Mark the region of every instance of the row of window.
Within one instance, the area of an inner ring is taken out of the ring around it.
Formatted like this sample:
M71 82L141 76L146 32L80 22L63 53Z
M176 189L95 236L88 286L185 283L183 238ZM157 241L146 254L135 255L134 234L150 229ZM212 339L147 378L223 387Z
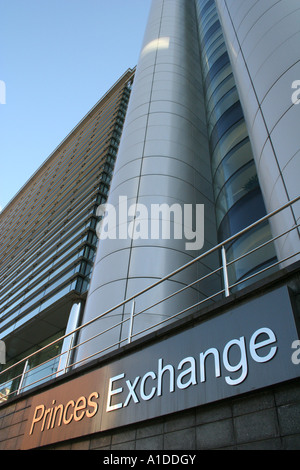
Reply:
M67 217L52 221L52 226L46 234L40 234L36 244L31 242L31 246L27 251L24 259L16 259L16 263L12 265L7 273L6 280L6 287L10 288L10 282L13 286L19 279L23 279L30 274L31 268L44 262L50 256L56 256L56 252L63 250L64 246L69 243L70 237L74 238L75 232L75 228L77 224L84 224L82 231L86 228L92 209L93 199L91 201L89 187L83 193L72 211L68 212ZM17 268L21 262L21 268Z
M263 200L259 186L254 160L243 112L234 79L230 61L216 7L215 0L197 0L197 6L202 64L202 68L207 114L208 130L210 142L211 163L216 209L216 216L219 241L225 240L264 215L265 211ZM247 275L248 271L254 269L253 263L249 261L248 266L246 262L236 263L232 267L232 275L235 280ZM259 240L270 235L268 223L262 230L259 237L255 236L259 232L251 233L244 237L243 247L255 245ZM238 250L241 243L239 239L230 250L228 256L233 256ZM270 252L263 254L259 263L269 261ZM265 237L261 236L262 231Z
M58 176L62 175L63 186L66 187L67 181L71 179L79 164L83 167L84 163L81 162L87 157L83 157L82 152L86 153L88 151L89 160L100 151L99 145L107 140L107 143L110 139L107 126L110 126L112 135L116 138L113 143L115 146L119 139L120 133L122 129L121 124L123 120L118 116L118 124L114 127L109 123L104 125L101 119L100 126L98 122L98 131L95 130L97 125L94 122L92 130L91 125L87 126L90 131L85 139L81 138L83 133L86 135L86 128L75 141L75 150L73 151L72 160L76 155L76 159L79 163L72 162L72 170L69 174L70 169L65 170L66 162L58 173L57 169L52 167L53 178L55 177L56 186L61 184ZM117 100L119 101L113 100L114 108L110 111L116 115L115 105L119 105L123 109L127 102L128 102L127 91L124 91L125 95L120 97L122 98ZM44 192L49 193L49 188L46 184L50 177L50 175L48 175L47 179L43 179L43 183L39 188L38 195L42 201L43 194L42 187L45 187ZM34 212L27 212L28 219L25 221L25 225L30 217L34 220ZM19 218L19 230L25 231L21 223L21 218ZM51 184L51 193L54 193L55 188ZM36 215L41 208L40 204L36 210ZM49 199L47 194L42 205L45 205L45 200ZM69 148L70 153L74 147L74 143L73 142L71 149ZM97 117L99 121L99 116L103 116L101 111ZM64 158L66 161L65 149L63 152ZM117 110L117 114L119 115L119 111L123 114L123 111ZM15 230L14 235L15 240L17 233ZM91 140L90 141L88 146L87 139ZM93 147L94 153L90 152ZM5 222L3 225L3 230L5 227ZM83 147L83 143L87 144ZM52 202L48 200L47 203ZM93 133L91 138L91 132ZM61 158L59 162L60 164ZM70 161L69 165L71 165Z
M74 144L74 139L71 139L73 145L68 144L68 152L73 154L71 157L72 160L76 159L79 163L69 161L69 165L72 170L66 169L68 161L65 148L63 151L57 165L52 163L51 171L46 170L47 176L38 187L38 192L30 192L26 199L36 197L35 202L36 207L35 212L31 207L22 213L18 219L18 226L14 227L13 240L16 240L19 231L21 238L18 239L18 243L7 243L4 236L2 242L6 244L6 251L10 246L13 251L13 256L17 256L16 245L18 250L22 249L22 244L20 240L25 237L21 235L29 230L28 223L29 219L33 221L32 227L34 232L35 217L40 217L42 208L46 206L46 200L48 204L52 202L49 198L49 194L55 194L55 190L54 185L49 182L51 177L56 187L60 185L66 189L67 182L70 181L69 185L74 183L70 180L76 171L75 176L80 175L76 167L79 165L84 166L82 162L85 158L82 154L82 149L85 153L89 148L89 159L96 154L98 159L100 149L99 146L105 140L109 141L108 131L109 131L108 125L111 129L110 133L114 132L114 128L110 122L107 124L101 120L100 126L98 121L100 115L103 119L103 112L101 111L97 116L93 118L93 126L89 125L87 126L89 133L86 128L81 131ZM104 117L106 119L112 115L118 116L118 110L115 106L124 105L124 99L120 91L117 96L108 107L110 111L109 115ZM10 232L3 219L2 223L4 234L5 232L8 239ZM97 148L94 148L94 154L90 150L98 143ZM57 204L54 201L53 210ZM63 183L60 183L60 175ZM22 224L22 216L25 220ZM10 253L8 249L7 253L8 257ZM98 132L96 128L98 122ZM40 204L36 204L39 199ZM57 193L55 197L57 200ZM41 226L39 220L39 227ZM63 165L60 164L64 161Z
M18 207L20 207L19 212L22 216L24 202L28 207L35 194L34 188L38 186L37 190L39 195L39 189L45 187L43 186L49 187L50 179L55 176L55 179L61 172L65 173L67 164L71 164L72 155L71 155L75 147L78 151L81 147L86 144L86 140L91 138L98 121L101 117L102 122L108 121L109 124L113 113L116 113L116 104L120 99L120 92L118 92L116 96L109 105L106 110L101 109L98 113L91 117L83 129L75 137L76 141L74 143L74 138L63 144L64 147L61 153L57 155L55 160L51 159L47 167L43 168L43 179L40 178L34 182L32 182L32 190L24 196L20 196L19 202L16 205L16 209L11 210L12 214L8 214L5 219L1 221L1 225L7 232L9 224L14 226L15 218L18 214L16 211ZM29 213L31 208L30 207L28 211ZM60 169L60 173L57 170Z
M64 196L68 204L68 195L71 188L74 193L76 189L81 191L80 185L82 176L88 177L88 169L94 172L99 160L99 153L105 145L105 142L110 140L105 135L95 148L91 146L91 149L88 160L90 165L84 165L81 154L76 155L77 164L73 163L72 172L65 173L64 179L62 181L58 178L53 184L44 189L44 195L43 192L39 195L41 203L39 207L37 207L36 211L28 214L28 217L22 225L22 220L18 219L18 225L15 229L14 234L14 240L16 240L19 233L24 233L26 227L26 232L36 224L35 216L39 216L39 222L38 220L39 229L41 226L41 215L47 206L51 205L52 212L56 211L60 200L62 200ZM17 249L20 250L21 246L19 239L18 242ZM15 244L11 243L12 249L15 247ZM18 253L14 250L14 256ZM7 257L10 252L7 250ZM44 224L47 225L48 221Z
M62 152L58 164L53 166L50 172L46 171L46 176L38 188L40 193L34 197L44 197L44 214L42 218L40 207L39 219L35 230L36 219L26 226L26 231L19 239L18 251L22 253L22 238L26 244L30 235L29 249L22 258L16 250L14 253L15 259L10 268L12 275L6 270L6 288L1 295L0 304L5 305L1 309L1 337L19 327L72 290L83 292L87 290L97 242L95 230L97 220L94 216L98 203L106 201L128 101L129 90L125 89L111 103L107 103L105 120L114 118L116 122L102 122L103 113L99 112L88 126L89 132L85 129L68 143L69 159L64 148ZM34 217L32 206L30 217ZM43 234L43 227L47 228Z
M68 214L68 219L71 220L70 226L69 230L72 230L72 236L74 239L74 232L76 232L75 228L77 219L78 221L80 216L76 215L76 211L78 214L78 209L81 205L83 208L82 212L85 219L90 216L87 212L89 205L92 205L86 199L81 197L87 192L90 193L91 191L89 187L88 187L85 192L81 189L83 193L79 199L83 201L79 205L79 200L76 200L75 212ZM46 252L46 248L47 244L52 243L58 243L58 238L62 233L66 233L66 219L58 221L58 219L56 224L52 219L52 223L54 234L51 241L49 237L50 231L47 235L43 240L44 241L43 248L43 257ZM107 194L108 190L107 184L109 184L111 176L110 176L113 166L114 156L109 155L109 164L105 166L106 173L103 173L103 177L100 177L100 182L104 183L106 184L101 184L97 190L97 193L102 192L103 194ZM56 256L57 248L54 246L52 249L51 257ZM30 252L27 252L26 261L28 266L28 261L30 261ZM36 250L33 245L31 252L36 256ZM6 270L6 281L9 282L9 275ZM13 279L15 283L15 279L16 281L15 272L15 268L13 265L14 274ZM63 232L60 230L59 232L59 224L63 228ZM96 195L89 199L91 200L98 196ZM60 250L63 246L60 241ZM56 213L56 219L60 216ZM45 256L42 261L45 262ZM23 269L27 266L23 265ZM20 286L15 286L19 289ZM56 237L57 241L54 241ZM68 239L66 243L69 243ZM41 239L38 241L41 242Z
M79 186L80 183L84 182L84 180L90 178L88 171L89 169L92 174L99 166L99 154L100 148L95 148L89 155L89 164L84 167L85 174L82 171L82 177L84 174L84 179L77 181L77 189L72 180L70 173L67 179L65 179L65 184L60 187L60 193L55 195L55 188L59 183L59 182L54 186L51 186L51 192L53 192L52 201L55 197L58 201L51 206L52 210L51 215L54 216L55 213L56 218L60 217L60 211L65 210L63 207L69 204L69 197L68 186L72 186L73 195L77 190L80 194L84 190L82 186ZM110 162L112 164L112 153L116 154L116 150L111 148L109 152ZM47 216L43 224L47 227L51 221ZM18 245L17 250L22 250L22 245L18 239ZM40 216L39 218L38 225L41 230L42 221ZM34 218L33 218L31 226L35 227L36 222ZM60 204L62 208L59 212L59 201L62 200ZM35 237L38 239L40 236L38 232ZM14 251L14 256L17 256L18 251ZM24 239L24 243L27 243L26 236ZM52 202L51 200L46 201L48 204ZM27 231L29 230L30 226L27 225ZM69 179L69 185L66 183ZM72 172L76 171L76 167ZM7 275L7 268L6 271L6 277ZM35 214L31 214L32 217ZM31 238L31 244L33 241ZM75 167L78 165L74 165ZM114 143L115 146L115 140Z

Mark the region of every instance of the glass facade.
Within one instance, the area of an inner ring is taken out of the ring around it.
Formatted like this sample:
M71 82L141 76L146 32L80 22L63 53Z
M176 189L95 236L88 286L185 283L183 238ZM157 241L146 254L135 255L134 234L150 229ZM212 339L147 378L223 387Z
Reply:
M78 299L84 302L90 279L98 239L96 233L96 210L99 204L106 202L130 94L134 71L129 69L70 134L38 170L2 212L0 216L1 238L0 283L0 339L5 341L7 353L7 362L6 367L29 354L38 345L50 343L55 335L60 336L64 334L72 304ZM41 368L53 370L57 367L55 357L59 351L50 351L54 358ZM26 384L32 383L39 374L39 366L30 376L26 376ZM47 359L42 357L34 359L40 363ZM39 364L30 364L31 367Z
M215 208L219 242L225 240L262 217L266 214L264 203L258 180L254 159L241 104L235 82L216 6L215 0L197 0L197 9L201 54L201 61L206 105L208 130L215 201ZM230 266L230 282L239 282L254 271L274 262L275 252L270 245L268 249L260 250L235 263ZM227 254L229 261L236 258L260 245L271 238L270 226L266 222L265 226L253 230L233 243Z

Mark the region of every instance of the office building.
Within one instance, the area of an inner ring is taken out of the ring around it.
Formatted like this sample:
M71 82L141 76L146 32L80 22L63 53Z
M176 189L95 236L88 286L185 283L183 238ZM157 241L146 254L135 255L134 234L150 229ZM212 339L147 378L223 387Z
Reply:
M154 2L145 36L119 152L112 186L108 202L117 207L119 198L125 195L130 203L143 204L148 208L155 203L204 205L204 243L202 249L206 252L218 242L225 240L265 215L265 208L259 185L247 129L221 27L214 2L167 2ZM100 244L84 316L86 322L118 304L199 255L199 250L187 250L185 238L134 240L127 236L127 240L103 240ZM145 296L136 298L135 309L145 312L135 318L134 333L151 325L164 321L176 311L184 310L210 296L221 289L218 273L169 301L147 309L154 301L171 295L175 291L216 269L219 264L218 254L214 253L185 271L184 279L172 277L152 291L150 303ZM94 343L85 341L97 327L97 322L81 331L81 341L86 345L78 348L77 361L99 350L99 338L103 348L127 338L128 321L95 339ZM239 282L252 272L273 262L276 256L273 246L269 246L234 264L231 269L232 282ZM227 260L234 259L271 238L268 220L228 246ZM120 321L129 319L131 306L129 302L99 320L99 332L106 331L115 321L117 314Z
M300 41L299 12L296 1L214 0L153 0L137 67L127 71L56 150L1 214L3 235L3 317L2 336L11 357L7 372L2 372L2 448L198 450L203 449L300 449L300 424L290 418L300 411L299 379L299 192L296 179L299 172L299 134L296 129L299 106L292 101L293 84L300 72L297 52ZM24 223L16 222L17 209L24 215ZM28 356L43 345L42 352ZM43 199L44 209L36 204ZM72 192L65 186L69 180Z
M1 338L6 344L7 366L36 351L78 326L87 291L98 239L95 230L97 221L96 212L98 205L106 201L135 71L129 69L82 120L49 157L1 213ZM63 346L63 341L28 362L28 370L53 356L53 360L29 373L23 386L36 381L42 375L47 375L56 370L59 360L57 356ZM5 390L11 392L20 385L18 380L5 383ZM20 364L21 373L25 364Z

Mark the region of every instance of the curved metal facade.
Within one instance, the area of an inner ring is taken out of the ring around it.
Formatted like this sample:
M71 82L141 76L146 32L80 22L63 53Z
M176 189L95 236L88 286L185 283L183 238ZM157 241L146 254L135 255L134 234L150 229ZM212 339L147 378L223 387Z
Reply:
M245 111L245 117L254 153L259 178L268 213L272 211L298 196L299 190L300 157L299 108L291 99L295 90L291 87L300 76L300 61L299 57L300 37L300 9L298 0L267 0L263 1L249 0L242 0L237 3L235 0L216 0L242 104ZM287 229L300 221L300 205L298 201L292 208L275 217L272 226L273 235L281 233L283 226ZM289 257L299 250L299 232L295 231L275 242L279 258ZM288 264L296 261L296 256L287 260Z
M217 242L214 209L214 204L205 111L199 54L198 32L194 1L170 0L153 0L140 58L138 64L108 202L125 214L119 206L120 196L126 196L128 204L142 204L150 210L151 204L193 204L205 204L205 237L203 249L209 249ZM88 321L166 275L198 255L200 251L186 250L186 239L130 239L111 239L101 240L97 254L83 321ZM152 308L136 318L134 327L141 329L141 325L145 328L169 317L185 306L189 306L215 291L214 282L210 281L202 290L192 289L180 298ZM198 263L192 270L190 280L188 275L170 280L157 289L157 297L161 299L198 277L207 273L217 265L212 258L210 265ZM77 360L94 352L127 336L127 332L120 327L79 348ZM126 306L98 321L90 328L86 328L80 338L80 342L129 316L131 305ZM155 303L152 292L150 298L143 297L143 304L137 299L137 312L145 308L144 302Z

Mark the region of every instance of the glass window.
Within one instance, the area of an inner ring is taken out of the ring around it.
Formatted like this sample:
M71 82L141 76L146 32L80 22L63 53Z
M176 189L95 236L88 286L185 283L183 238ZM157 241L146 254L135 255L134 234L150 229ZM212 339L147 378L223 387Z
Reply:
M217 50L212 50L212 54L210 56L206 56L206 57L203 63L203 71L204 75L208 74L211 68L224 53L228 53L224 42L220 42L222 43L215 49Z
M74 275L74 267L72 266L70 270L69 270L60 277L59 278L54 280L46 289L44 293L45 297L47 295L58 287L62 285Z
M220 221L232 206L247 193L253 190L258 188L258 182L254 160L252 160L236 172L225 184L219 194L216 200L216 205L217 219Z
M248 137L248 133L244 119L233 126L230 130L225 136L221 138L214 150L212 161L212 169L214 174L216 169L222 160L237 144L243 140Z
M215 90L217 90L218 86L223 83L223 82L228 76L232 76L232 69L230 64L228 63L213 79L206 88L206 93L207 101L209 101L211 97Z
M242 167L253 159L252 148L248 137L236 145L226 156L221 162L215 172L213 177L215 192L217 197L222 188L226 182L238 169Z
M231 89L235 87L235 83L234 78L232 73L229 73L224 79L216 88L213 92L209 100L208 101L207 112L208 110L208 116L210 115L213 110L217 105L223 98Z
M43 310L54 303L55 302L65 295L70 291L70 284L67 285L67 286L53 294L53 295L43 302L41 306L41 310Z
M220 33L210 46L204 50L202 54L203 58L203 63L204 63L211 57L221 44L225 44L224 42L224 38L220 30Z
M229 63L229 59L228 54L229 53L225 52L219 58L212 66L209 71L206 77L205 82L205 87L206 89L210 86L213 81L213 79L217 76L220 71L225 70Z
M262 217L266 214L265 206L261 195L261 191L258 188L245 194L243 198L240 199L231 207L223 218L221 222L218 219L218 238L220 241L225 240L251 224Z
M244 121L243 113L240 102L239 100L227 110L223 114L219 119L214 127L210 137L211 148L214 149L220 139L229 132L233 125L240 121Z
M239 102L239 98L238 93L236 87L233 87L225 94L213 109L209 115L208 122L209 129L209 133L211 133L214 127L218 121L222 118L226 111L227 111L235 104Z
M266 246L257 250L252 253L233 263L229 268L229 274L230 282L233 283L239 281L247 276L259 271L263 267L270 265L276 261L276 256L273 244L270 243ZM236 241L227 252L227 260L232 261L256 248L257 248L272 238L268 222L265 223L254 228L252 230L245 234ZM241 287L245 287L244 283Z

